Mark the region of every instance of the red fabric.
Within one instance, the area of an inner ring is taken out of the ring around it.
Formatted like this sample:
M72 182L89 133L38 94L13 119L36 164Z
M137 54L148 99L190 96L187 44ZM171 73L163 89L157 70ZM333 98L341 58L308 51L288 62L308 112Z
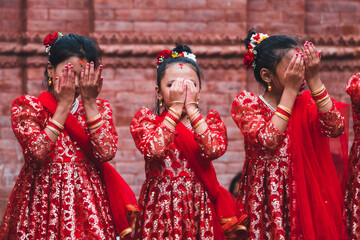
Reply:
M189 162L190 166L193 170L197 178L201 181L208 192L214 204L214 209L216 213L214 216L214 235L215 239L226 239L224 232L224 229L220 223L221 219L237 217L233 225L228 226L230 232L232 226L236 227L237 225L246 223L248 216L245 214L243 209L236 210L236 201L233 195L220 185L217 179L215 170L210 160L201 159L200 150L197 143L194 139L194 134L185 126L180 121L176 128L177 135L175 139L175 144L179 147L181 154L183 154ZM158 121L162 121L167 112L164 111Z
M83 151L89 156L91 160L95 161L103 177L107 193L109 200L114 222L118 233L120 234L131 226L132 222L128 217L134 210L138 211L137 203L135 195L129 186L112 166L108 162L104 163L97 161L93 154L91 147L89 138L86 133L84 128L79 123L79 122L70 112L64 124L65 129L74 140L77 141ZM44 106L52 115L55 113L57 106L57 100L47 91L40 94L39 99ZM132 210L129 206L135 206Z
M293 157L293 176L296 186L296 197L298 204L297 215L299 215L304 237L306 239L347 239L343 217L344 206L342 193L334 164L330 162L332 158L330 151L329 138L325 136L319 131L320 127L317 105L313 104L309 105L310 93L307 91L296 100L288 127L290 134L290 153Z

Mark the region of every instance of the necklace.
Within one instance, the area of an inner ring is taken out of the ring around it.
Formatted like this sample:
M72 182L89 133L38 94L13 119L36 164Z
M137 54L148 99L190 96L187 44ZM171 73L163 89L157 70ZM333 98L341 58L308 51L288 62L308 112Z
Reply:
M276 110L266 101L262 95L259 96L259 97L265 104L266 105L273 111L275 112Z

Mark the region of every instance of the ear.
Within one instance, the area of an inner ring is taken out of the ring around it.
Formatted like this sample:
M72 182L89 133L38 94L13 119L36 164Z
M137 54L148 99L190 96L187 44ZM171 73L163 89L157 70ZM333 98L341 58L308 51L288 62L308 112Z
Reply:
M51 77L55 77L54 71L56 70L54 68L49 61L47 63L47 68L48 76Z
M155 86L155 91L156 95L160 102L164 99L163 98L160 88L157 86Z
M273 82L273 73L269 70L265 68L262 68L260 71L260 75L263 81L267 82L265 83L269 83Z

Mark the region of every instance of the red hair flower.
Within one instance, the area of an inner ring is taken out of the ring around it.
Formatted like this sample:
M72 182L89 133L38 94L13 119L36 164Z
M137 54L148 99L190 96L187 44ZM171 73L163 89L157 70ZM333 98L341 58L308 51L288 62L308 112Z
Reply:
M170 50L164 50L160 52L157 56L157 65L158 65L164 61L164 59L165 59L171 56L172 55L172 51Z
M46 48L46 52L49 53L50 51L51 46L55 40L63 36L63 34L59 32L55 32L54 34L49 34L44 40L44 45Z
M255 56L253 52L254 51L248 50L244 55L243 62L247 69L252 68L253 68L253 64Z

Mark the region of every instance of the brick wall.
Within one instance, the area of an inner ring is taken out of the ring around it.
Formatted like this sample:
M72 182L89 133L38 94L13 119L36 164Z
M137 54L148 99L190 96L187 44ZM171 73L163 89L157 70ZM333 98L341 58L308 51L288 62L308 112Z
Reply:
M23 163L22 152L11 130L9 113L10 105L14 98L23 94L37 95L43 90L41 86L46 59L42 40L50 32L59 31L65 33L72 32L93 37L98 41L104 52L104 85L100 97L108 99L112 105L116 127L120 137L117 155L112 163L138 195L144 176L144 164L141 156L134 145L129 130L131 118L138 108L142 106L153 108L155 101L154 91L156 75L155 57L158 52L166 48L172 48L175 42L185 43L191 46L196 55L202 71L203 85L200 107L204 114L211 109L219 111L228 128L229 144L227 153L214 163L221 185L228 187L231 179L242 167L244 158L243 141L241 134L231 119L230 109L233 98L244 89L260 93L260 88L253 78L252 73L242 66L242 56L246 50L239 44L250 28L271 34L287 34L299 37L300 41L311 40L322 50L323 59L321 76L333 97L349 103L349 99L344 93L344 86L348 78L354 73L360 71L360 23L360 5L359 1L283 0L231 0L227 1L219 0L93 0L46 0L1 0L0 6L0 100L0 219L16 178Z

